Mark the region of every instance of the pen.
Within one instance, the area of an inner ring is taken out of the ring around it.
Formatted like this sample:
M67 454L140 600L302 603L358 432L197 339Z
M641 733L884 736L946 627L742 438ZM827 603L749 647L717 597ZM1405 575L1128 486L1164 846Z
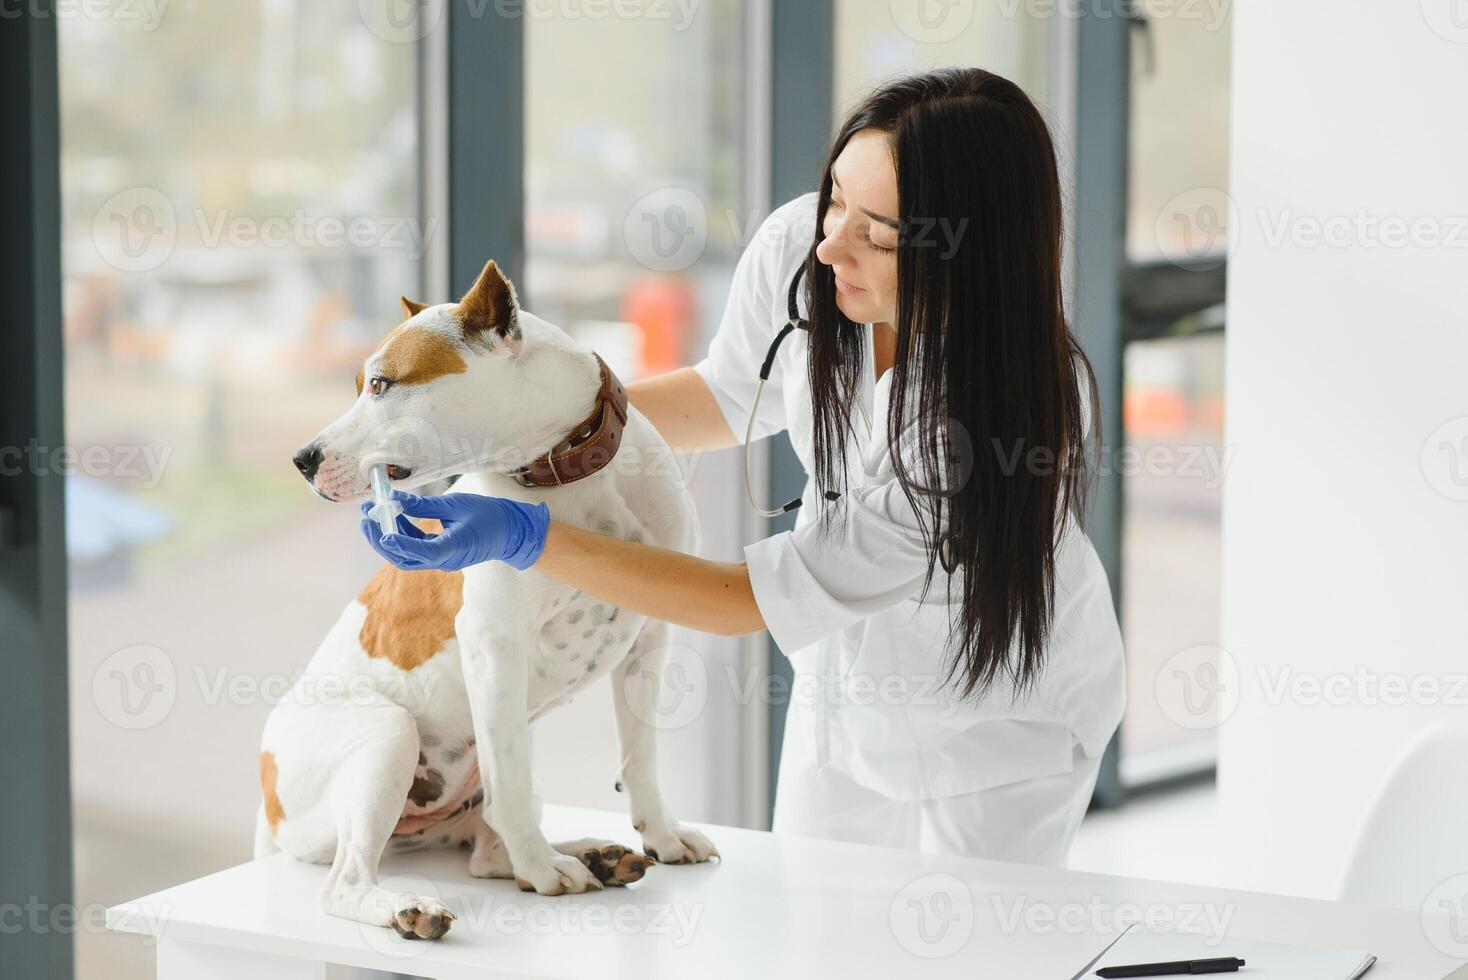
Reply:
M1190 975L1235 972L1245 964L1245 960L1230 957L1196 960L1188 960L1116 966L1103 968L1096 971L1096 975L1106 979L1178 975Z

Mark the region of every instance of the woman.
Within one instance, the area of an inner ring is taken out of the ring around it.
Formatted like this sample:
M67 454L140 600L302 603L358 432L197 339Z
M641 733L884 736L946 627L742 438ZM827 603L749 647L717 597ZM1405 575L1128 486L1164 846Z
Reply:
M982 69L949 69L893 82L872 94L840 127L818 188L771 214L740 259L721 328L701 363L630 386L630 398L678 451L711 450L787 430L809 476L795 529L749 545L742 564L707 561L550 522L543 508L485 497L465 502L465 531L413 543L410 557L369 532L374 548L402 567L458 567L488 555L538 570L615 604L688 627L732 636L767 629L796 668L776 794L775 831L996 859L1063 865L1093 788L1102 752L1119 720L1124 699L1122 649L1106 575L1077 522L1089 476L1085 444L1091 371L1064 318L1061 294L1061 203L1053 146L1039 113L1017 86ZM755 383L769 344L787 320L787 293L799 269L809 324L781 345L753 422Z

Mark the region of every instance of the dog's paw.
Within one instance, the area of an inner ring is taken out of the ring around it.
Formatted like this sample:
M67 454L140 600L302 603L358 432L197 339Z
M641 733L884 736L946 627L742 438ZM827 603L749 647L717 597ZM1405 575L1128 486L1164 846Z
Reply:
M703 863L720 856L716 848L700 831L674 824L660 831L647 827L643 834L644 850L659 863L668 864Z
M585 864L576 858L552 851L539 860L523 863L515 868L515 881L522 891L533 891L543 895L558 895L570 893L582 893L588 890L599 890L604 887L602 883Z
M641 879L648 868L658 862L652 857L611 841L601 840L583 840L574 842L555 844L556 849L581 861L603 885L622 886Z
M454 913L439 900L409 894L398 895L397 909L389 921L390 926L400 937L410 940L436 940L446 934L455 918Z

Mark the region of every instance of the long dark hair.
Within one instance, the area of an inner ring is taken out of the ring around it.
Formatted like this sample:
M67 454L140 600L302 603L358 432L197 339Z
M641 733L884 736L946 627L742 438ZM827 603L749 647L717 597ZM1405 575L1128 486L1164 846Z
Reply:
M1056 550L1059 537L1083 513L1091 475L1085 444L1083 399L1090 397L1091 417L1100 421L1092 368L1066 322L1061 281L1061 196L1053 143L1040 113L1019 87L1000 76L975 68L947 68L890 82L869 95L847 118L830 146L821 177L815 244L819 243L832 192L831 166L855 133L870 129L888 134L899 192L895 358L886 430L895 470L930 555L921 595L926 598L938 565L945 569L950 604L960 592L948 636L947 678L964 698L982 695L999 676L1011 681L1017 694L1031 687L1042 669L1054 611ZM839 312L832 270L816 260L814 243L804 269L810 319L809 366L817 487L824 495L845 490L852 401L857 395L866 333ZM821 508L824 529L842 509L841 504Z

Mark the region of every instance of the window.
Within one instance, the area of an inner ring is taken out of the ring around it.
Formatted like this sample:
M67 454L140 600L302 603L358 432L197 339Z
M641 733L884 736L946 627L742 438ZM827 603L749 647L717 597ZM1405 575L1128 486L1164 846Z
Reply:
M1048 104L1050 18L1034 15L1034 4L932 4L921 0L874 3L857 0L836 0L835 94L837 119L871 88L894 76L948 66L969 66L987 69L1014 81L1042 108Z
M721 318L735 263L764 214L746 199L745 8L735 0L710 0L681 16L674 6L648 5L595 17L547 10L526 18L526 273L519 292L526 307L596 349L625 382L691 364L702 356ZM740 775L751 762L737 735L763 722L746 715L764 707L744 694L752 662L740 652L741 642L673 628L666 657L664 708L655 725L678 736L659 739L665 772L681 773L663 784L671 806L680 817L738 823L750 819ZM546 801L621 809L626 801L614 789L618 745L610 684L605 680L536 724L537 782ZM743 530L742 462L735 453L682 460L702 520L702 556L738 561Z
M345 605L379 564L358 538L356 509L316 499L290 462L293 453L349 406L360 360L399 318L398 294L416 291L425 230L414 212L417 188L414 48L373 34L357 5L259 1L167 7L152 23L132 15L149 5L118 4L106 18L83 11L60 19L66 435L76 454L68 476L73 781L79 904L104 904L144 894L249 858L259 792L253 778L263 722ZM152 977L147 950L119 936L80 932L76 968L80 976Z
M1231 210L1228 193L1229 10L1142 2L1145 29L1134 32L1127 235L1128 266L1123 284L1124 446L1117 460L1123 483L1123 627L1130 691L1121 733L1121 780L1127 786L1211 768L1216 758L1215 729L1229 703L1218 687L1227 686L1231 660L1218 648L1222 485L1229 458L1223 439L1223 278Z

